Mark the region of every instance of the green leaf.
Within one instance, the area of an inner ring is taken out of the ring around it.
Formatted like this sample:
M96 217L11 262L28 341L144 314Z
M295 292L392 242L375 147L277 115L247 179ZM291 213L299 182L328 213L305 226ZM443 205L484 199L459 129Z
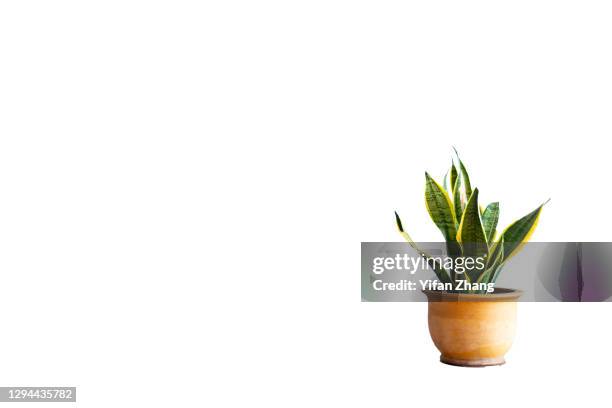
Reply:
M458 227L458 223L461 219L463 212L463 204L461 201L461 179L457 179L456 182L455 186L453 190L453 194L454 210L456 215L457 225L457 229Z
M459 163L459 168L461 172L463 183L465 189L466 197L470 198L472 194L472 190L470 181L468 173L466 168L462 161L460 160L459 155L456 149L453 147Z
M503 236L501 240L496 243L493 248L489 255L485 269L476 282L485 282L487 283L494 282L493 278L495 277L496 273L499 269L503 263L504 258L503 253Z
M504 261L509 259L512 256L519 251L522 245L529 240L535 229L542 209L546 202L530 213L513 223L505 229L502 235L504 242Z
M490 249L486 268L488 269L492 266L494 261L495 261L501 252L503 254L503 244L504 240L503 236L502 236L499 241L495 242ZM503 260L503 255L502 256L502 262Z
M495 268L492 272L491 276L488 278L489 280L488 284L489 283L495 283L497 280L502 270L504 264L503 262L498 265Z
M395 211L396 224L399 231L402 236L419 254L425 258L429 265L433 270L439 280L444 283L452 282L449 272L444 268L439 266L430 255L421 250L412 239L409 234L404 231L402 223L399 215Z
M432 219L444 236L447 241L456 241L457 230L456 227L456 220L451 201L446 191L426 172L425 174L426 178L425 199L427 209Z
M453 162L450 172L450 187L451 187L450 191L453 192L455 192L454 191L458 176L457 170Z
M499 217L499 202L493 202L488 205L484 211L482 217L484 229L488 244L491 244L493 240Z
M452 190L449 190L449 186L448 181L449 172L448 170L444 176L443 180L443 184L442 185L445 191L451 191L452 193Z
M491 266L491 274L487 278L489 283L495 283L503 267L505 261L504 250L504 239L502 235L499 242L499 252L496 257L496 261Z
M485 234L481 220L478 202L478 189L475 189L467 204L462 216L457 236L457 241L460 242L463 250L463 256L474 258L483 257L488 254L488 247ZM483 271L477 271L478 276Z
M457 236L457 240L461 243L486 243L486 238L480 216L478 204L478 189L475 189L470 198L467 204L464 212L462 216Z

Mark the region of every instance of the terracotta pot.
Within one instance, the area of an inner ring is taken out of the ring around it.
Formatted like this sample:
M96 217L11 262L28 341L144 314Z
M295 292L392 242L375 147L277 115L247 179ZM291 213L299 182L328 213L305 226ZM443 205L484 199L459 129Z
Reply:
M463 366L478 367L505 364L504 355L510 348L513 341L516 327L516 301L520 296L522 292L517 290L498 288L491 294L468 294L450 293L438 291L423 291L427 296L429 302L428 307L428 321L430 334L435 345L441 353L440 361L447 364Z

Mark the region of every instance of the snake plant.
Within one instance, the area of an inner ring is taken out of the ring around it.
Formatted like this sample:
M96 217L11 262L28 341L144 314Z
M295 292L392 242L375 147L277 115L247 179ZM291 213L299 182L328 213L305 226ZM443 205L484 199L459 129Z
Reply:
M455 149L455 159L441 186L426 171L425 176L425 202L429 215L444 237L446 243L447 257L454 259L461 258L476 258L483 257L484 261L480 263L480 268L462 269L461 274L456 270L436 263L433 257L419 249L408 233L404 229L399 214L395 213L397 227L403 237L419 254L425 258L441 283L451 283L453 288L458 288L459 281L482 284L494 284L506 262L521 249L522 245L529 239L536 227L544 203L523 217L512 223L499 234L496 231L500 210L499 202L493 202L482 208L479 203L479 192L478 188L473 188L466 168ZM459 292L479 292L478 288L473 290L455 290ZM469 285L474 288L479 285Z

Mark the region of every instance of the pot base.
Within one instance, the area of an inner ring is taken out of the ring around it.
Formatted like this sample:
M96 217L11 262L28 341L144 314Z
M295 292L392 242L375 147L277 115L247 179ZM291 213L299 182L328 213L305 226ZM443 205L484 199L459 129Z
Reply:
M488 358L469 360L463 360L446 357L443 355L440 356L440 361L445 364L456 366L469 367L481 367L502 365L505 364L505 359L502 357L492 358Z

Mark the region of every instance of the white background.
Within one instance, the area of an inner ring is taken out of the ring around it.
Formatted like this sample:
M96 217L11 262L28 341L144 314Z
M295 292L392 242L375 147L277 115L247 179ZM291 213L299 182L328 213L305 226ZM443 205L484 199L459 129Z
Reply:
M610 381L600 370L611 363L610 304L519 304L519 333L503 367L467 370L440 364L426 327L426 305L360 303L360 241L400 241L392 219L398 209L411 236L422 241L441 238L426 214L422 194L425 169L440 179L450 162L452 144L459 149L484 202L500 200L503 226L550 198L533 239L541 241L610 241L610 150L612 94L612 7L606 1L412 2L317 1L193 1L6 1L0 9L0 386L76 385L80 406L272 407L317 406L514 406L591 404L606 399Z

